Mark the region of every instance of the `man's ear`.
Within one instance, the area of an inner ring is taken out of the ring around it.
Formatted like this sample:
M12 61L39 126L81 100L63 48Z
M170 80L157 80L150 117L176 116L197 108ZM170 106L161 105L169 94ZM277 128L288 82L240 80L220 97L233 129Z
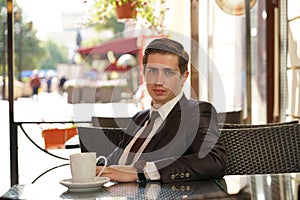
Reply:
M187 71L185 71L184 74L181 75L181 83L182 87L183 85L187 79L189 75L189 72Z

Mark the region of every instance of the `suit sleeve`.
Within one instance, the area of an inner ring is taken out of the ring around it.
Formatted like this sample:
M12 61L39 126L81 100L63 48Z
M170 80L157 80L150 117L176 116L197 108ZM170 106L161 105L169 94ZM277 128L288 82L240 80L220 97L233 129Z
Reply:
M182 133L185 136L186 140L192 139L192 141L186 143L189 145L183 155L166 158L155 161L155 164L158 169L161 176L161 181L165 183L196 180L216 179L224 177L225 171L225 160L227 159L226 152L222 144L219 140L219 135L217 114L215 108L210 103L204 102L200 102L189 107L189 109L182 111L182 115L186 115L185 118L189 115L189 120L183 120L184 126L186 127ZM190 127L196 127L194 129Z

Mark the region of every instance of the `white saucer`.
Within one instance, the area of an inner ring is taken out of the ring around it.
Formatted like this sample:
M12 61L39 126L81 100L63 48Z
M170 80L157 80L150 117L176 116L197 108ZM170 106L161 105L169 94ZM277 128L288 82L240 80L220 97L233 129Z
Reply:
M67 187L69 191L77 192L81 192L94 191L98 190L102 187L99 187L111 180L107 177L98 177L95 181L84 183L76 183L72 182L72 179L69 179L61 180L59 183Z

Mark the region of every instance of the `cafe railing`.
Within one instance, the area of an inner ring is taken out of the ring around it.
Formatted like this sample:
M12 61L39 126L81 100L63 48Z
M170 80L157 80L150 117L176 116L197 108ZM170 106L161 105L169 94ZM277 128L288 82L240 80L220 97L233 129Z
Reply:
M21 129L25 136L36 148L45 153L53 157L63 160L69 160L69 158L62 157L58 155L52 153L47 150L47 149L40 146L31 138L25 129L23 125L26 124L74 124L72 125L79 124L89 124L92 122L90 121L48 121L36 122L30 121L32 122L16 122L16 125ZM66 163L66 164L62 164L57 166L55 166L45 171L36 177L32 182L33 183L34 183L40 178L44 175L53 170L70 164Z

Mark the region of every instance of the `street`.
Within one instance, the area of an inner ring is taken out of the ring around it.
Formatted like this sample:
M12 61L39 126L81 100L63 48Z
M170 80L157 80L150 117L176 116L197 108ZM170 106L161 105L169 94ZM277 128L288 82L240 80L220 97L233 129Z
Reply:
M92 116L131 116L140 109L133 104L122 103L106 104L68 104L65 94L62 96L56 92L49 93L41 92L37 98L20 98L15 101L14 106L14 116L15 122L24 122L55 121L68 121L72 120L77 121L90 121ZM19 184L25 184L30 183L36 179L42 173L56 166L68 163L68 160L62 160L47 154L39 149L33 144L29 140L19 127L18 129L18 146L19 168ZM9 106L8 101L0 100L0 111L1 130L0 149L1 153L0 190L0 196L10 188L10 152L9 129L9 114L8 110ZM55 127L63 128L69 125L67 124L35 124L24 124L23 127L30 138L38 145L42 148L44 148L44 139L42 136L42 130ZM65 166L54 169L37 180L37 182L48 181L55 181L57 182L62 179L70 178L69 170L65 170L70 166ZM80 152L80 149L52 149L48 152L67 159L71 153Z

